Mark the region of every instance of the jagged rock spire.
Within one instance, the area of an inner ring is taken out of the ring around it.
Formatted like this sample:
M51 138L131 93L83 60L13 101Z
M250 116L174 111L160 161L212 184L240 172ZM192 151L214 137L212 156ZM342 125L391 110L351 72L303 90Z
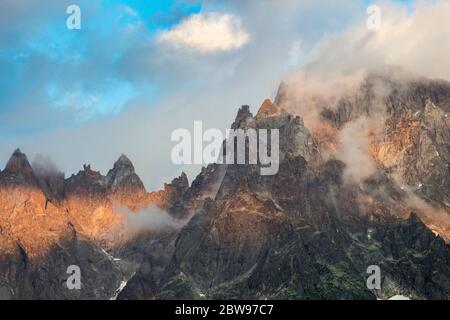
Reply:
M114 164L113 168L108 172L107 177L108 184L114 189L129 188L145 192L145 188L142 182L135 172L134 166L130 159L126 155L122 154Z
M22 153L20 149L16 149L13 153L11 157L8 161L5 168L1 174L2 177L7 177L10 182L24 183L36 185L37 183L37 179L30 164L26 155Z
M244 127L247 121L247 119L254 117L253 116L249 109L249 106L247 105L243 105L239 110L234 122L231 127L232 129L236 129Z
M281 114L283 110L274 104L272 102L270 99L265 99L258 111L257 115L255 117L257 120L260 119L273 116L279 115Z
M126 155L122 154L121 155L118 159L114 164L113 168L108 172L107 176L111 181L112 182L118 182L124 178L128 176L132 175L136 172L135 171L134 167L131 161Z
M126 168L134 171L134 167L132 162L131 161L125 154L121 154L121 155L114 165L114 167L121 168Z
M31 171L31 165L30 165L26 156L24 153L22 153L20 149L16 149L13 153L8 161L4 170L4 172L13 173L18 173L23 169L30 169Z
M189 182L187 176L183 171L180 176L172 180L171 185L172 186L181 191L186 190L189 188Z

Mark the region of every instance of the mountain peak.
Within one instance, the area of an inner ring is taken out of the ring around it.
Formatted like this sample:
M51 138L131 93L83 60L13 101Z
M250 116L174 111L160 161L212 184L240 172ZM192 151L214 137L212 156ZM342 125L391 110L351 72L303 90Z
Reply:
M243 105L239 110L236 117L234 122L231 127L233 129L238 129L244 127L245 127L246 123L247 123L247 119L253 118L253 116L248 105Z
M189 182L187 176L183 171L180 176L176 178L173 179L171 183L172 186L179 190L185 190L189 188Z
M122 154L114 164L113 168L108 172L107 177L108 181L111 186L116 187L127 185L133 185L137 188L144 189L143 185L138 176L136 175L134 166L130 159L124 154Z
M13 153L8 162L4 170L6 172L12 173L13 174L18 173L24 169L30 169L31 171L31 166L25 154L21 152L21 150L20 149L16 149Z
M115 163L114 166L116 168L131 168L134 172L134 167L132 162L131 161L125 154L121 154L121 155Z
M114 164L113 168L109 171L107 176L115 176L115 177L119 176L124 177L124 176L128 176L135 173L135 169L133 164L129 158L124 154L121 154L121 155L118 159Z
M16 149L8 161L3 172L2 171L2 176L7 176L15 182L27 183L32 184L36 184L36 177L26 155L22 153L20 149Z
M91 165L89 164L83 164L83 170L85 173L89 173L94 172L91 168Z
M274 105L270 99L265 99L258 111L256 117L254 118L259 119L260 119L269 117L279 115L281 114L283 110L275 105Z
M21 152L20 148L17 148L13 153L13 155L24 156L25 156L25 154Z

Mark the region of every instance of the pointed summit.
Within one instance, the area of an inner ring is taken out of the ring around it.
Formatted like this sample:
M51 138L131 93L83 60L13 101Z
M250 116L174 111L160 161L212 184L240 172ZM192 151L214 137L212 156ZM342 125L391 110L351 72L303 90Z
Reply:
M7 163L5 168L3 172L1 173L1 177L5 177L11 182L24 183L33 185L37 184L37 179L30 164L26 155L22 153L20 149L16 149Z
M121 154L121 155L114 165L114 168L119 169L123 169L125 168L131 170L133 173L134 171L134 167L131 161L125 154Z
M246 126L247 120L253 118L253 116L249 109L249 106L247 105L243 105L239 110L234 122L231 127L233 129L237 129L242 128Z
M131 161L126 155L122 154L119 158L114 164L113 168L108 172L107 176L108 178L112 178L113 180L120 179L124 177L129 176L135 173L134 165L133 165Z
M265 99L260 108L255 118L258 120L261 119L273 116L281 115L283 110L275 105L274 105L270 99Z
M173 179L170 185L174 187L181 192L185 192L189 187L189 182L187 176L183 171L179 177Z
M144 192L145 190L144 186L142 182L135 172L135 169L133 164L129 158L126 155L122 154L119 158L114 164L113 168L108 172L107 177L108 183L114 190L118 188L130 188L138 190Z
M5 173L16 174L20 174L23 170L28 171L32 171L31 165L30 164L25 154L21 152L21 150L20 149L16 149L8 161L4 170Z

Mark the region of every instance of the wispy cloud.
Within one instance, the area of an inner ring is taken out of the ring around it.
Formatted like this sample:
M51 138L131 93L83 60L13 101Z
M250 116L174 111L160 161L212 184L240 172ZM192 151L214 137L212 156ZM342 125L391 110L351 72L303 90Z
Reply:
M325 75L333 73L348 74L360 69L377 71L388 66L399 66L410 72L429 77L450 80L450 44L448 40L450 36L450 25L447 20L450 15L450 2L445 0L436 1L417 1L413 13L407 6L385 1L378 3L382 11L381 26L379 30L369 30L364 27L365 23L364 19L344 31L324 37L315 45L304 64L303 68L306 72Z

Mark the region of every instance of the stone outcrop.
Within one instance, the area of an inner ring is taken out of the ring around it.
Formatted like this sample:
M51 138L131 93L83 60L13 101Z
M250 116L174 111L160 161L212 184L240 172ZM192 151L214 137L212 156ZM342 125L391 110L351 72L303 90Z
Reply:
M30 186L36 186L38 183L37 178L34 173L32 168L25 154L24 154L18 149L14 151L11 157L8 161L5 168L0 174L0 183L5 184L18 184Z

